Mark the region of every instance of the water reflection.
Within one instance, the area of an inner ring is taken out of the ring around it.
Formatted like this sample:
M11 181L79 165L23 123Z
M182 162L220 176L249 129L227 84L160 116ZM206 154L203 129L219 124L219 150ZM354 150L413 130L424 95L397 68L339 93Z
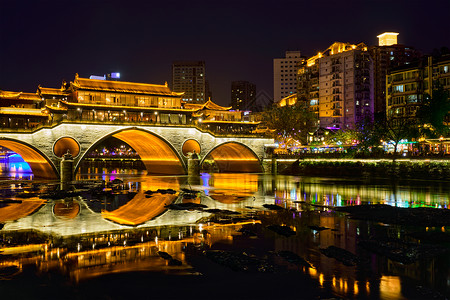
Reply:
M448 208L449 198L448 189L445 183L425 182L416 181L412 184L400 184L388 181L375 183L337 179L331 179L311 178L307 177L301 178L278 176L272 183L271 187L275 192L275 199L297 201L305 201L314 204L329 206L342 206L366 204L385 204L400 207L420 207L424 206L440 208Z
M0 204L1 241L0 256L0 269L12 266L11 270L18 272L31 266L38 266L39 272L58 272L77 282L116 272L143 271L160 271L194 275L196 271L190 264L185 249L191 245L200 245L208 249L224 245L232 249L244 249L249 253L261 253L266 256L282 250L295 253L309 262L314 268L296 267L280 258L274 258L277 263L291 270L304 272L317 281L320 286L344 298L408 298L408 290L420 284L449 294L450 262L447 256L403 264L373 253L358 246L359 241L379 236L411 241L407 230L425 230L415 228L409 229L349 219L342 214L331 211L326 207L372 203L384 203L399 206L433 206L448 207L449 188L444 184L423 184L405 185L382 182L365 184L334 179L246 174L204 174L193 181L184 176L159 177L142 175L137 171L116 170L112 175L108 170L96 170L100 173L78 175L78 180L86 179L110 182L119 178L124 181L122 188L114 193L107 188L98 194L81 193L78 197L49 201L36 197L22 198L2 197L21 201ZM199 210L171 210L166 206L175 203L193 203L206 205L208 209L227 210L240 213L242 217L259 216L235 223L215 223L208 220L212 213ZM335 259L324 255L318 250L330 246L336 246L358 255L364 262L363 266L346 266ZM264 229L271 224L287 225L295 231L296 235L286 238ZM2 195L7 195L6 191L29 192L30 185L17 186L9 183L1 185ZM158 251L165 251L182 262L182 266L172 266L158 255ZM251 239L236 230L248 227L261 233ZM276 203L288 209L279 212L267 211L262 205ZM196 191L195 197L184 198L183 188ZM175 194L145 193L159 190L174 189ZM329 228L321 231L310 229L311 225ZM449 231L446 227L428 230Z

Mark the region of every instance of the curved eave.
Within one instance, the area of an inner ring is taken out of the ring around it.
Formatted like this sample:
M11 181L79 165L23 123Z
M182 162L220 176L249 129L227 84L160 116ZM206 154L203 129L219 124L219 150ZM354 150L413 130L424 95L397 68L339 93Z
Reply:
M205 120L201 122L205 124L231 124L248 125L258 125L262 122L253 122L235 121L223 121L209 120Z
M0 115L4 115L22 117L35 117L48 118L48 114L32 113L20 112L4 111L0 111Z
M67 112L68 109L66 108L60 107L48 106L50 105L45 105L46 109L50 111L51 112Z

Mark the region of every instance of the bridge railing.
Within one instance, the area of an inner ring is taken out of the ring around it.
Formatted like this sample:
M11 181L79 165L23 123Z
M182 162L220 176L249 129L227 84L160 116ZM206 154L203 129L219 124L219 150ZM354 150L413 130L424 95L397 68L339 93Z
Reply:
M207 125L195 123L192 122L183 124L179 123L165 123L157 122L135 121L106 121L84 120L72 120L62 119L64 120L55 121L51 123L41 124L33 127L23 128L0 128L0 133L32 133L47 128L49 129L57 126L61 124L71 124L100 125L112 125L135 126L158 127L164 126L165 127L181 127L194 128L206 133L209 133L216 137L252 137L267 138L269 137L261 133L253 133L249 131L229 130L224 129L220 130L213 130L207 127Z

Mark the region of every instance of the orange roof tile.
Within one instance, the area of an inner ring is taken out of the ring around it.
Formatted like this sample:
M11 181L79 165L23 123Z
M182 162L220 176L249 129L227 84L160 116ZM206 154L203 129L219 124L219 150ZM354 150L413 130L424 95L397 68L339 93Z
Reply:
M0 91L0 99L17 100L21 100L38 101L42 101L42 100L38 94L34 93L15 92L9 91Z

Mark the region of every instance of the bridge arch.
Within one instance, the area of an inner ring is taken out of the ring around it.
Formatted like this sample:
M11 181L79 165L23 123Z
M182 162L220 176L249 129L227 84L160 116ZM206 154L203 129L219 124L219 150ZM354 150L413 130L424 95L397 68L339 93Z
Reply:
M258 157L253 150L246 145L238 142L226 142L219 145L210 150L204 157L201 162L201 166L207 160L214 160L220 172L237 173L259 173L263 172L262 165Z
M137 152L149 173L153 174L180 175L186 174L186 167L180 155L172 145L164 138L150 131L136 127L132 127L119 130L105 135L90 146L79 160L75 169L75 174L78 170L81 162L90 151L96 147L107 138L112 137L119 139L126 143L130 146Z
M0 146L4 147L20 155L29 165L35 177L40 178L53 179L57 179L59 175L57 169L53 163L48 157L35 147L27 143L18 140L7 138L0 138Z

